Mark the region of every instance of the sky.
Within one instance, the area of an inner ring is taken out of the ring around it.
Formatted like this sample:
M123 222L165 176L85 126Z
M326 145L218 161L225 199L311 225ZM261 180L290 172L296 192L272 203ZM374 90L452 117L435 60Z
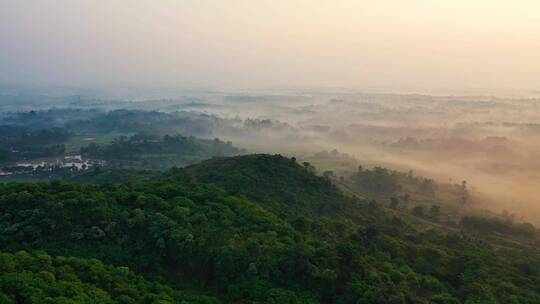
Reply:
M0 0L0 83L91 86L100 85L200 86L205 87L337 86L344 87L365 86L428 87L540 88L540 0L256 0Z

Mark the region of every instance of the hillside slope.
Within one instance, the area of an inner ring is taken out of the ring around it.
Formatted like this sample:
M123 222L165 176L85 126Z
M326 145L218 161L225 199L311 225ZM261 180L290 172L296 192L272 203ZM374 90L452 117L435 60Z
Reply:
M150 300L134 296L128 301L122 297L128 293L94 281L81 281L109 293L112 303L178 303L178 298L186 294L185 303L202 303L219 300L226 303L468 303L540 303L540 255L537 248L498 247L465 233L444 233L425 227L418 229L373 203L346 197L327 181L312 174L309 169L281 156L249 155L240 157L216 159L183 170L174 169L160 176L127 183L100 180L100 185L56 181L45 183L16 183L0 184L0 248L8 254L24 250L34 256L45 255L73 257L87 261L98 259L101 264L113 267L128 267L153 286L166 286L168 298ZM4 260L0 261L0 271L15 279L33 285L35 275L51 279L50 274L40 274L31 268L6 268ZM8 284L0 284L0 296L15 301L20 293ZM77 277L87 271L75 269Z

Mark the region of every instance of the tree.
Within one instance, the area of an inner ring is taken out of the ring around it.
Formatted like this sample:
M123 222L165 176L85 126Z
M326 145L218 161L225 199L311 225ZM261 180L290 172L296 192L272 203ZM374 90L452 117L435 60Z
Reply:
M440 206L434 205L432 205L429 210L429 218L434 221L437 222L441 221L440 220Z
M424 207L422 206L417 206L413 208L412 213L414 215L418 217L424 217L425 215Z
M410 199L410 195L411 194L407 193L403 195L402 198L403 203L406 205L409 203Z
M435 187L434 182L432 179L424 178L420 184L419 187L421 191L425 194L432 196L435 195Z
M399 205L399 203L400 203L398 198L394 196L393 195L390 199L390 208L395 209L397 209Z
M333 179L334 176L334 172L330 170L325 171L323 173L323 177L329 180Z
M469 197L469 193L467 187L467 182L464 180L463 180L460 186L460 201L462 205L463 205L467 204Z
M316 170L314 166L312 166L310 162L303 162L303 165L306 170L310 173L315 174L315 172Z

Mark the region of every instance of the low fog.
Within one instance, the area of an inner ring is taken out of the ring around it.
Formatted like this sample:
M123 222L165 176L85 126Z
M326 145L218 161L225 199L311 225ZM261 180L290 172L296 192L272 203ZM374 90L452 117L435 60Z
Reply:
M404 172L413 171L415 175L432 178L439 184L458 184L465 180L474 194L467 208L486 210L499 214L506 210L525 220L540 224L540 173L540 147L537 143L540 138L540 101L533 92L522 92L523 98L480 95L442 95L387 93L362 93L353 89L301 88L269 90L161 92L167 98L157 98L159 91L138 91L122 90L126 94L118 95L118 90L85 91L80 95L56 96L24 93L1 96L3 113L56 108L99 109L107 111L119 109L154 111L195 118L190 127L171 124L163 132L210 138L218 137L252 153L278 153L312 162L320 172L331 169L339 175L351 174L359 165L367 168L381 166ZM317 157L321 152L337 150L339 154L326 153L324 157Z
M229 115L235 113L241 117L254 117L271 120L271 125L262 127L252 136L234 138L245 146L254 150L284 152L302 156L322 150L336 150L353 156L359 164L370 166L380 165L405 172L411 170L420 175L431 177L442 183L459 183L465 179L478 195L473 203L475 208L484 208L500 214L503 210L514 212L530 221L540 222L540 188L539 162L540 148L537 143L540 138L539 110L540 100L532 98L519 99L499 98L491 96L436 96L413 94L369 94L334 92L307 92L286 96L227 96L225 104L231 109ZM214 112L223 115L225 111L221 109ZM235 137L233 133L222 136Z
M324 150L336 150L354 156L358 163L369 166L381 165L405 172L411 170L421 175L431 177L442 183L459 183L464 179L479 194L473 203L476 208L485 208L497 213L507 210L534 222L540 222L540 190L537 186L540 182L540 147L537 143L540 138L540 100L532 98L499 98L492 96L436 96L413 94L367 94L348 92L316 92L305 91L287 95L264 95L248 94L223 97L220 107L215 109L208 105L207 112L232 117L270 119L251 134L238 135L216 132L220 136L230 138L249 149L262 152L269 151L304 156Z
M303 1L145 1L28 1L0 1L0 114L63 107L109 110L124 109L211 115L193 136L219 137L251 152L279 153L311 160L323 170L329 165L313 157L318 152L336 150L355 160L339 168L331 168L345 174L355 166L383 166L434 178L441 183L455 184L466 180L476 193L474 206L499 213L506 209L540 224L540 159L540 116L538 82L540 67L540 9L538 1L447 1Z

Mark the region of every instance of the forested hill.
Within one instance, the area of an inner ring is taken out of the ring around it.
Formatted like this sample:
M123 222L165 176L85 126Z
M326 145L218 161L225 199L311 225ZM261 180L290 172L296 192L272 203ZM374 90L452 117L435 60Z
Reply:
M248 155L231 158L217 158L186 169L174 169L164 174L150 175L140 172L123 184L118 177L129 173L94 172L88 179L101 182L96 184L55 181L43 183L10 183L0 184L0 258L0 303L340 303L434 303L438 304L481 303L540 303L540 256L538 248L521 246L497 246L465 232L443 232L424 226L412 225L375 203L346 197L328 181L313 174L311 167L277 155Z
M187 167L186 171L194 176L201 182L215 184L227 190L231 193L243 195L254 201L264 203L264 206L276 212L289 214L296 213L306 213L322 215L343 211L346 204L351 205L352 200L343 196L341 192L328 180L315 175L313 167L309 163L298 164L294 158L290 159L280 155L254 154L245 156L213 158L199 164Z

